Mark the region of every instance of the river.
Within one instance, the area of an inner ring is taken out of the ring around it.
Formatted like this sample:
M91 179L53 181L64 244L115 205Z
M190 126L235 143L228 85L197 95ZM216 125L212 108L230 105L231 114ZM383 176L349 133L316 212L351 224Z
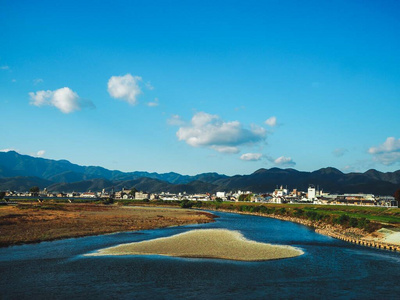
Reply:
M400 294L400 255L396 253L357 246L315 233L312 229L298 224L263 217L216 212L220 217L213 223L134 232L126 232L99 236L70 239L4 248L0 248L0 299L186 299L350 299L397 299ZM196 259L156 256L87 257L83 255L99 249L124 243L164 237L194 229L223 228L240 231L246 238L262 242L291 245L302 249L306 254L293 258L260 262L245 262L211 259Z

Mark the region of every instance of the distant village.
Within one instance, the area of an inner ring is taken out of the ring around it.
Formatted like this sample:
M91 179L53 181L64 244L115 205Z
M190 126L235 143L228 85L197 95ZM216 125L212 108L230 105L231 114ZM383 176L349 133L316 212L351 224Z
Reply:
M5 192L4 200L10 200L25 197L42 199L49 198L66 198L72 202L74 199L95 200L109 199L118 200L147 200L180 201L184 200L195 201L224 201L249 202L287 204L292 204L301 203L306 204L333 205L375 206L384 207L398 207L398 201L392 196L376 196L372 194L331 194L317 188L313 185L310 185L307 191L301 191L294 189L290 191L282 186L276 188L273 192L259 194L248 191L224 192L217 192L214 194L207 193L201 194L188 194L184 192L176 194L166 192L156 193L149 193L138 191L134 188L108 192L103 189L101 192L82 192L60 193L48 192L46 189L27 192L15 192L9 191Z

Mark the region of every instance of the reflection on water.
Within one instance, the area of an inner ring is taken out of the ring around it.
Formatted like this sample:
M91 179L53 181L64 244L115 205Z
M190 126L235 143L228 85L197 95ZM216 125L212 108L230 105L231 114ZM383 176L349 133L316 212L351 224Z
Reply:
M309 228L289 222L253 216L218 213L221 217L214 223L145 231L141 234L123 233L58 241L0 249L1 298L26 299L72 298L99 299L119 298L126 299L174 299L178 298L201 299L222 299L243 298L247 299L274 298L331 298L396 299L400 292L398 277L400 273L400 254L360 247L317 234ZM103 248L125 243L150 239L177 234L194 228L224 228L241 231L246 238L262 242L293 245L302 249L306 254L295 258L262 262L244 262L210 259L192 259L158 256L89 257L83 255Z

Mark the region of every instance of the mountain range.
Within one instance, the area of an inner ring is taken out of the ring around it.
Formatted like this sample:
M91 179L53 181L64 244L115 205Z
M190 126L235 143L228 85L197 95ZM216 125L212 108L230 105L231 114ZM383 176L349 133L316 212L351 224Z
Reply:
M65 160L54 160L22 155L14 151L0 152L0 190L26 191L33 186L38 186L42 189L46 188L50 191L68 192L77 191L82 192L91 190L95 191L127 188L129 189L134 187L138 190L156 193L161 191L176 193L180 192L195 193L241 190L249 190L255 192L271 192L279 185L284 185L290 189L307 190L309 184L313 184L328 192L335 193L372 193L378 195L392 195L400 186L400 171L383 173L373 169L369 170L364 173L344 173L337 169L330 167L324 168L311 172L305 172L292 169L284 169L276 168L266 169L262 168L249 175L241 175L229 176L216 173L204 173L193 176L179 174L172 172L164 174L144 172L123 172L115 170L110 170L96 166L81 166Z

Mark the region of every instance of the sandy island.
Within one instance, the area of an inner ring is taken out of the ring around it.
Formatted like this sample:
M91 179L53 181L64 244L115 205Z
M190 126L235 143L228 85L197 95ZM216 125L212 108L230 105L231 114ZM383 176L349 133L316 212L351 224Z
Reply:
M205 229L203 230L194 230L168 237L151 240L120 245L113 247L102 249L94 253L88 254L88 256L115 255L162 255L179 257L202 258L214 258L231 260L250 261L260 261L295 257L303 254L304 252L294 247L281 245L274 245L247 240L240 232L223 229Z

